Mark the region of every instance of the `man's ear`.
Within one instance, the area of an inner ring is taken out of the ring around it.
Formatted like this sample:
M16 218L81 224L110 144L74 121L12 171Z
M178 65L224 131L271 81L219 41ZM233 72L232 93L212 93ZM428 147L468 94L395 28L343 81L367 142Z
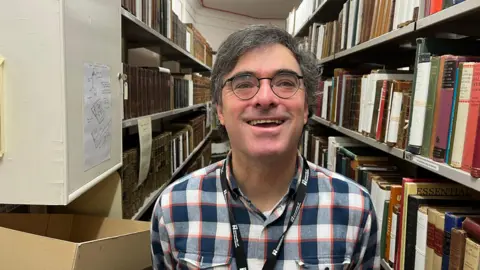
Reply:
M219 104L218 105L217 103L216 108L218 119L221 125L224 125L224 119L223 110L223 106Z

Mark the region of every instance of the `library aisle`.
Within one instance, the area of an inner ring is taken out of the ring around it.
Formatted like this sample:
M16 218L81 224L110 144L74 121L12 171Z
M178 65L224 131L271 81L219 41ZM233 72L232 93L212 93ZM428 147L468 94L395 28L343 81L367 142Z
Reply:
M22 1L0 0L0 242L9 244L0 246L0 269L88 269L153 270L150 237L152 211L159 196L166 187L184 176L224 159L229 151L229 142L221 135L212 96L211 72L219 44L235 31L254 24L272 24L284 29L298 40L301 48L317 58L318 78L315 106L299 145L299 151L308 161L349 178L364 187L370 195L377 217L380 269L415 270L480 269L480 27L480 0L182 0Z

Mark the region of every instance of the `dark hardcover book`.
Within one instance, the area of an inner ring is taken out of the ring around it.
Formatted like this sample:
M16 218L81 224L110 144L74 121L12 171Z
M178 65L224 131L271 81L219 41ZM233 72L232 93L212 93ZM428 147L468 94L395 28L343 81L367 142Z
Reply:
M375 91L376 91L374 103L372 120L370 132L369 130L369 137L375 139L376 135L376 130L378 118L380 103L381 99L381 95L385 80L379 80L376 82L376 86Z
M467 232L469 236L477 241L480 241L480 218L478 217L467 217L463 222L462 228Z
M457 228L453 228L451 234L450 256L449 261L449 270L463 270L464 263L465 247L467 234L466 231Z

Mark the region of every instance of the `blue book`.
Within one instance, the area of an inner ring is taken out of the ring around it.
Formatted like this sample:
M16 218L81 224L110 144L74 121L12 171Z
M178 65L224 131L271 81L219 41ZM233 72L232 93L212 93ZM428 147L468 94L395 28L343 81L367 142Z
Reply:
M460 75L460 68L456 68L456 76L453 95L452 108L451 108L449 129L447 141L446 150L445 163L449 164L451 152L451 146L452 133L455 129L454 120L457 114L456 113L456 108L458 99L457 97L459 93L459 89L460 85L459 80L461 79L459 73Z

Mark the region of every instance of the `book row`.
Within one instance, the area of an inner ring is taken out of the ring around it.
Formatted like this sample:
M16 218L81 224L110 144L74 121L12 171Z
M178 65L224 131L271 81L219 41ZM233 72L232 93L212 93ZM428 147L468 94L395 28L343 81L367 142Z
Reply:
M200 104L210 100L210 95L205 90L210 87L210 79L199 75L191 75L171 74L169 69L159 67L155 68L149 67L139 67L123 64L123 69L126 80L124 80L124 119L129 119L186 107L196 104Z
M352 130L390 146L405 150L415 155L419 155L464 171L476 178L480 178L480 135L477 136L480 118L478 113L480 86L480 57L471 55L478 55L479 41L463 41L429 38L418 38L417 42L415 67L411 70L389 70L385 69L367 70L338 68L334 70L334 76L320 81L318 85L317 106L316 115L341 127Z
M308 36L305 36L303 41L306 47L320 59L330 56L397 29L404 27L409 24L423 18L464 1L446 0L382 0L378 1L372 0L346 0L336 20L325 23L314 23L309 26ZM303 0L298 9L292 11L287 19L287 28L292 34L297 32L300 28L320 4L328 0Z
M412 88L413 73L393 70L374 70L362 75L359 71L349 70L339 68L334 70L334 77L319 82L317 100L316 115L337 125L356 132L396 148L405 149L407 139L409 118Z
M467 187L442 178L415 178L415 172L406 168L393 157L348 137L327 136L322 128L310 127L305 133L301 151L309 161L350 178L366 188L370 194L376 213L381 257L394 269L478 269L480 260L480 218L479 194Z
M122 192L123 218L132 218L139 210L143 206L145 201L162 186L169 181L179 168L183 167L188 158L207 136L210 128L206 126L206 115L203 113L193 113L174 120L163 128L162 132L154 131L151 132L151 144L147 140L143 140L142 136L149 135L140 133L124 136L123 164L119 171L122 181ZM192 166L205 165L209 164L211 151L209 151L210 146L206 146L201 154L202 157L197 158Z
M148 26L160 34L166 37L183 49L190 53L201 62L211 67L212 67L212 56L213 52L211 46L200 32L195 28L193 24L182 22L180 14L176 14L172 7L172 0L160 0L156 1L152 0L122 0L122 7L124 8Z

